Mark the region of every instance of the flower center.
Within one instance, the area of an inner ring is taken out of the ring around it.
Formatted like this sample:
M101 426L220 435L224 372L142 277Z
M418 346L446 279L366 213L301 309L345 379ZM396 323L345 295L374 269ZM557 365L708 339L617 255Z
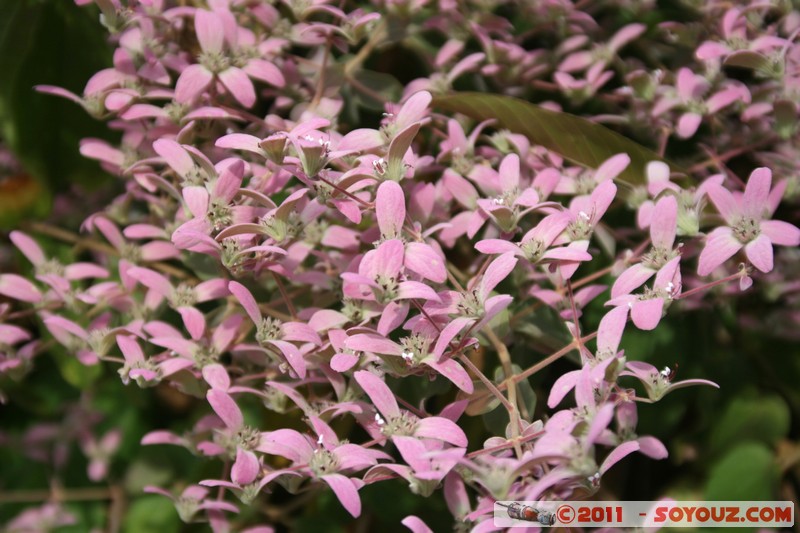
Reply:
M677 255L674 250L667 249L658 247L654 247L644 255L642 261L643 265L654 270L658 270Z
M542 256L546 250L545 243L538 239L532 239L532 240L518 244L521 250L527 259L532 263L537 262Z
M734 223L732 228L734 236L741 242L745 244L755 239L760 233L760 224L756 219L749 217L742 217Z
M382 304L387 304L395 299L398 294L398 280L393 276L378 275L375 280L381 289L375 296L377 301Z
M461 301L457 307L465 316L479 318L483 313L483 306L476 289L461 295Z
M282 337L281 330L282 323L280 320L269 317L263 318L257 326L256 339L259 344L263 346L269 341L278 340Z
M182 307L188 307L194 305L196 302L196 295L193 287L185 284L180 284L174 290L170 298L170 302L175 308Z
M200 186L204 185L208 177L205 171L198 166L194 165L183 177L181 184L182 187L196 186Z
M231 67L231 59L226 55L221 52L202 52L198 58L198 62L212 73L217 74L226 70Z
M417 428L418 420L416 416L408 412L402 412L399 416L391 418L383 424L380 424L382 433L387 436L412 436Z
M335 455L329 451L324 449L316 449L309 463L309 467L316 477L321 477L336 472L339 467L339 462Z
M260 444L261 434L257 429L249 426L244 426L236 432L234 437L237 448L239 448L248 451L252 451Z

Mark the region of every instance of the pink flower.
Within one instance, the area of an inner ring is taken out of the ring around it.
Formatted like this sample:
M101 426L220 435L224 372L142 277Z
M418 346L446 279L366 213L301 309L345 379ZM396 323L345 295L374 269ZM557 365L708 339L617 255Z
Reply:
M673 247L676 235L678 210L678 206L676 198L670 194L661 198L655 205L650 231L652 246L649 252L644 255L641 262L626 269L616 280L611 291L611 297L615 298L631 292L641 286L679 254L679 250L674 250Z
M623 305L629 308L633 323L639 328L645 330L652 330L658 325L666 310L675 298L679 297L682 289L680 266L680 256L676 256L658 270L652 287L646 287L642 294L622 294L609 300L605 305L618 306Z
M320 346L322 342L318 334L306 324L299 322L285 322L269 317L263 317L256 301L248 289L238 282L232 281L228 286L231 293L237 298L247 314L256 326L256 332L255 337L260 350L271 356L276 352L286 359L289 365L299 378L306 378L307 367L302 352L292 342L312 343L313 345Z
M263 434L261 442L258 448L260 452L284 457L301 467L301 471L326 483L334 492L342 505L352 516L357 517L361 514L361 501L357 491L363 486L363 482L347 476L352 472L364 469L375 465L379 459L391 459L387 454L350 443L342 443L331 428L317 417L310 417L310 423L318 436L315 446L308 437L292 429L281 429Z
M190 523L194 521L195 516L198 512L211 510L226 511L235 513L239 512L238 508L233 504L226 502L212 499L208 499L209 493L209 489L198 485L191 485L184 489L181 494L177 497L171 493L158 487L148 486L144 487L144 492L152 494L158 494L166 497L173 501L179 516L183 522Z
M358 267L358 273L348 272L342 273L341 277L345 280L344 292L346 296L359 299L374 300L384 305L396 300L417 299L439 301L439 297L434 290L421 282L403 279L404 264L406 252L402 241L398 239L390 239L379 244L377 248L366 253L363 257Z
M392 438L399 436L441 440L455 446L466 447L468 442L466 436L461 428L451 420L441 417L433 417L420 418L407 411L401 411L398 406L394 394L381 378L368 371L359 371L354 373L354 378L370 399L378 411L375 416L375 423L384 436Z
M676 107L682 107L684 111L679 118L675 130L679 137L684 138L693 137L700 125L704 116L712 115L729 106L739 101L749 103L751 99L750 91L742 84L730 82L720 90L711 95L708 99L703 99L711 86L707 79L693 73L689 68L681 68L677 75L675 92L665 95L657 102L652 111L653 116L657 117Z
M486 254L500 254L509 252L528 261L532 264L563 261L578 262L591 260L592 256L584 251L567 246L559 247L552 247L555 240L567 227L573 219L568 212L561 211L547 216L523 236L520 242L516 243L502 239L486 239L478 242L474 247L480 252Z
M626 365L627 370L621 372L620 376L630 376L638 378L644 386L648 396L654 402L659 400L671 391L690 386L697 385L708 385L717 388L720 386L715 383L707 380L699 379L692 379L672 383L673 371L667 367L663 370L659 372L657 368L647 363L636 361L629 361Z
M186 67L178 78L175 90L176 100L181 103L191 102L215 80L219 80L235 99L247 108L252 107L256 100L255 88L249 77L264 81L277 87L282 87L286 82L280 70L270 62L258 58L258 54L252 55L246 48L238 46L238 28L232 14L226 11L209 11L198 9L195 13L195 29L202 51L198 59L199 63ZM227 40L228 50L224 49Z
M776 188L771 190L772 171L763 167L754 170L751 174L743 194L735 195L720 185L713 185L708 188L708 194L727 225L718 227L708 234L706 244L699 257L698 274L705 277L743 248L748 259L759 271L767 273L773 269L773 245L796 246L800 245L800 229L788 222L769 220L777 207L782 189Z

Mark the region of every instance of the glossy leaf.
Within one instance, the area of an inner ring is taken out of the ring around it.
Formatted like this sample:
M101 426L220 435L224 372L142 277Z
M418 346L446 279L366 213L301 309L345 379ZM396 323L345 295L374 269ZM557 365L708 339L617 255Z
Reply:
M497 126L526 136L532 143L540 145L578 164L595 169L607 159L619 153L626 153L631 157L631 163L617 179L631 185L645 184L645 168L648 162L655 160L664 161L655 152L601 125L568 113L553 111L519 99L500 95L468 92L451 94L434 98L433 106L444 111L461 113L477 120L495 119ZM682 172L680 168L670 163L673 171Z

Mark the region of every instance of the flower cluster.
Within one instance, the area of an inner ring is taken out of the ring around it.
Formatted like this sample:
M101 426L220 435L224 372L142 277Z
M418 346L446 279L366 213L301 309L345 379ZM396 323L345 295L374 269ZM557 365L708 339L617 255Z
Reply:
M141 444L178 446L220 466L218 479L197 479L179 495L165 488L147 488L172 499L183 521L208 520L216 531L256 526L230 517L244 505L258 506L276 484L293 493L327 485L354 518L363 512L359 491L366 485L401 477L416 495L443 494L459 528L489 531L494 500L568 499L596 493L608 469L634 451L661 460L669 451L657 438L637 434L637 408L685 385L717 385L699 378L677 382L671 369L660 370L619 349L626 328L652 330L674 313L711 303L717 286L734 281L744 290L791 258L777 251L800 244L800 229L782 218L796 217L800 151L794 135L800 100L800 46L794 44L800 18L769 3L743 8L712 2L703 7L707 30L700 39L680 22L607 26L569 1L500 2L504 16L534 21L521 29L502 16L447 0L377 0L358 8L353 2L212 0L200 2L96 0L116 47L113 66L94 75L80 95L47 85L38 90L69 98L122 134L119 146L85 138L80 151L118 177L125 190L109 207L88 217L81 230L97 246L68 265L47 256L34 235L15 230L10 239L32 265L32 276L0 273L0 374L20 380L46 348L41 338L52 338L84 365L113 364L126 386L170 386L205 401L208 415L183 435L160 429L148 433ZM623 177L632 170L630 154L612 154L596 169L584 168L510 130L436 113L434 100L462 83L505 94L549 98L547 108L566 108L638 134L644 127L662 156L689 138L695 147L674 153L686 175L654 160L637 183ZM527 413L516 389L532 372L513 372L508 347L526 341L517 333L531 298L554 309L570 341L552 360L577 350L581 366L561 376L550 389L546 412ZM438 42L437 53L425 58L427 72L393 97L369 85L365 63L399 33L426 51ZM462 422L490 403L509 410L506 433L471 443ZM92 479L101 479L120 436L84 437ZM417 403L403 398L398 383L439 383ZM583 309L593 301L605 309L596 332L586 335ZM473 356L479 346L497 354L506 380L497 380L488 362ZM649 57L680 38L697 53ZM794 283L785 313L797 321L800 299ZM413 515L403 522L416 533L429 529ZM270 419L245 409L254 398ZM38 334L24 319L33 314L41 322ZM745 180L733 171L745 165L750 174Z

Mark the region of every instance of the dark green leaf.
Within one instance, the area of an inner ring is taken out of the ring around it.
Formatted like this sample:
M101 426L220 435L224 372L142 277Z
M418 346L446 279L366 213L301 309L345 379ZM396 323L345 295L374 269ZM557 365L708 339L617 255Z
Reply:
M631 163L618 179L631 185L643 184L645 180L645 169L648 162L656 160L663 161L656 153L629 139L605 127L569 113L553 111L519 99L495 94L464 92L435 97L433 105L441 110L460 113L478 120L495 119L498 126L526 136L532 143L540 145L578 164L595 169L612 155L623 153L630 155ZM682 172L680 168L670 163L673 171Z
M714 426L710 441L709 451L713 453L727 448L733 442L757 441L772 445L788 434L790 422L790 412L784 400L777 396L761 396L749 398L734 398Z
M708 479L705 491L705 501L760 501L776 499L774 492L777 481L777 468L771 451L762 444L754 443L746 443L736 447L713 466Z

